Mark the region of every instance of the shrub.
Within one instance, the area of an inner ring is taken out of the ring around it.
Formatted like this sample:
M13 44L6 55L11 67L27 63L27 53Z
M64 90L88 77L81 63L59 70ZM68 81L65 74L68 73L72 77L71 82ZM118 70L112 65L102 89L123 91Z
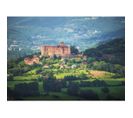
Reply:
M69 81L76 80L80 79L75 76L66 76L65 75L64 80L65 80Z
M106 100L115 100L115 98L113 96L109 95L107 95Z
M13 90L8 87L7 90L7 100L22 100L22 98Z
M104 87L100 90L104 93L109 93L109 88L105 87Z
M29 96L34 96L39 95L38 83L37 82L34 82L30 83L23 83L15 85L15 89L14 90L17 95L22 97Z
M69 82L68 89L67 90L68 94L73 95L78 95L79 91L79 87L77 83L71 82L70 84Z
M46 78L48 79L44 79L43 84L44 91L48 92L47 93L51 91L57 92L61 91L62 86L61 81L57 80L53 78Z

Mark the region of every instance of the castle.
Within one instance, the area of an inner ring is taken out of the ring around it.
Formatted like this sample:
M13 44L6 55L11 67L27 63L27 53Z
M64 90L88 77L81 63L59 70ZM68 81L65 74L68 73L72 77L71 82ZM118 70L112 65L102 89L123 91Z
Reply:
M50 56L51 57L55 55L58 56L64 57L68 57L72 54L71 53L70 47L65 45L64 42L61 42L59 45L55 46L51 46L45 45L47 46L41 46L40 51L41 49L41 56Z
M54 55L62 57L70 57L71 53L70 47L65 45L62 41L59 45L55 46L41 46L40 50L41 52L41 56L46 56L53 57ZM30 58L31 57L27 57L24 59L24 63L28 65L39 64L40 62L40 58L38 56L34 55L34 56Z

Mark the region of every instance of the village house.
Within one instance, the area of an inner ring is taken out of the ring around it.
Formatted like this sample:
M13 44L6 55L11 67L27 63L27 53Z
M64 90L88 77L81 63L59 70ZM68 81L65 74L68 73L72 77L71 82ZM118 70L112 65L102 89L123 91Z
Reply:
M39 64L40 61L38 60L40 60L39 57L38 58L35 54L32 58L28 57L27 56L24 60L24 63L28 65Z

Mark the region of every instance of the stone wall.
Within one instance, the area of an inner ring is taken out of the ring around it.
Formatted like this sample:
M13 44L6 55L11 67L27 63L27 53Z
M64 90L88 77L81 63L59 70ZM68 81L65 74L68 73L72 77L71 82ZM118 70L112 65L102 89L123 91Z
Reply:
M71 51L69 46L64 45L64 43L60 43L59 45L55 46L41 46L41 56L50 56L50 57L55 55L58 56L65 57L69 57L71 55Z

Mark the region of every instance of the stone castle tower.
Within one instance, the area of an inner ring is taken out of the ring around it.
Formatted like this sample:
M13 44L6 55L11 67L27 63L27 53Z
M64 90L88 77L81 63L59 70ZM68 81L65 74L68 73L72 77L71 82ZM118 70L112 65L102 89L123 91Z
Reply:
M40 51L41 49L41 56L50 56L51 57L55 55L58 56L64 57L68 57L72 54L71 53L70 47L65 45L64 42L61 42L59 45L55 46L48 46L50 45L41 46Z

